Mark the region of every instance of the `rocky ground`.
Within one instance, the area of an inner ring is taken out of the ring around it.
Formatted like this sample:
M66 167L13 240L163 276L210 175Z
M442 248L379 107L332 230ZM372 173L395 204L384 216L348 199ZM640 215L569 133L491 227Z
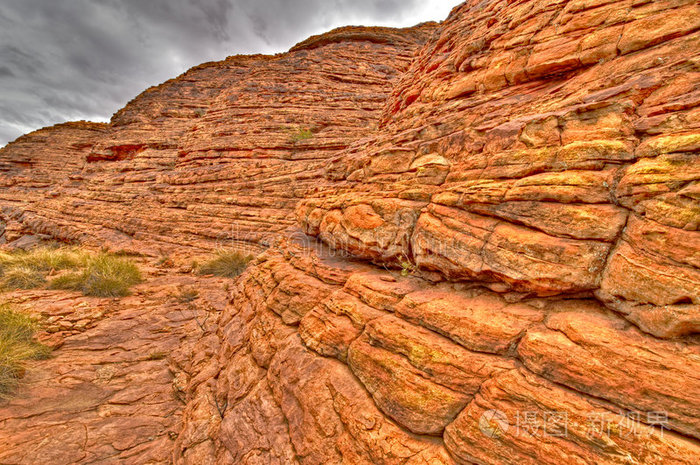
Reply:
M43 331L38 338L55 348L50 359L29 363L27 374L16 396L8 403L0 404L0 464L32 464L121 463L142 464L171 463L173 444L182 426L183 391L192 370L191 349L213 327L226 303L226 279L150 270L144 283L135 287L132 296L115 299L91 298L60 291L18 291L1 295L16 308L35 314L41 319ZM197 297L190 293L196 288Z

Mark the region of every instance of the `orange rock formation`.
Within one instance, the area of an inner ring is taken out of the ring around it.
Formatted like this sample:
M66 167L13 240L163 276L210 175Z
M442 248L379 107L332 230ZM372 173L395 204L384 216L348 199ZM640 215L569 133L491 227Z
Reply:
M470 0L456 8L445 22L404 30L345 28L304 42L286 54L273 57L237 57L197 68L136 98L106 126L80 124L57 126L24 137L0 151L6 240L28 232L143 251L171 250L181 254L210 249L222 241L262 253L235 283L216 328L191 349L181 430L173 445L173 461L184 464L696 464L700 459L700 9L693 0Z

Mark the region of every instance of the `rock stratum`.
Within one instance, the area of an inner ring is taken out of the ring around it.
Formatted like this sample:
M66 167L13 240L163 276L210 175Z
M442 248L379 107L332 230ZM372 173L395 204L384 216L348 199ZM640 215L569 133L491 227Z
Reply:
M235 284L208 329L170 361L182 402L172 434L155 436L159 453L147 463L210 464L697 464L700 453L700 6L690 0L471 0L455 8L445 22L408 29L344 28L307 40L283 55L235 57L198 67L135 98L106 125L70 122L24 136L0 151L1 240L11 241L28 234L147 253L184 256L226 245L260 253ZM83 462L119 457L123 442L109 435ZM0 442L5 447L48 447L46 441L25 438ZM10 452L2 456L3 463L28 463Z

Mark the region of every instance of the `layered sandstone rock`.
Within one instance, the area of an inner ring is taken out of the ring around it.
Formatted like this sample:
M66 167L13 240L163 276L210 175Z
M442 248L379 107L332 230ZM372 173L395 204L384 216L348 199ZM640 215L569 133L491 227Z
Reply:
M186 240L182 250L210 247L219 236L270 246L235 283L217 325L192 347L186 380L183 426L173 446L173 461L185 464L627 464L694 464L700 459L700 312L699 153L700 9L694 1L471 0L457 7L443 24L405 31L344 29L302 43L285 56L239 57L199 68L140 97L118 114L86 156L79 180L54 198L45 194L9 211L26 228L87 240L118 235L125 243L147 249ZM77 220L69 208L79 208L85 219ZM88 227L100 223L103 236ZM294 230L293 209L302 232Z
M371 453L398 436L374 422L365 425L381 442L369 445L357 436L349 449L340 428L327 431L338 446L330 453L323 439L305 425L313 417L321 428L345 412L324 394L328 381L319 386L308 379L343 379L350 370L355 384L370 393L377 410L428 446L437 443L440 453L431 451L427 463L694 463L700 456L697 423L700 298L698 273L697 184L697 69L700 9L692 2L492 2L468 2L457 9L420 53L392 95L374 139L348 147L326 166L329 188L297 206L301 227L330 247L381 266L371 272L357 271L341 281L324 281L329 258L312 249L269 251L239 284L228 312L241 319L221 329L222 355L210 373L253 370L270 390L269 401L255 401L259 387L233 390L241 410L223 414L223 421L264 423L270 405L277 405L288 424L272 433L245 430L245 440L230 441L234 428L214 429L201 444L185 429L177 452L184 463L193 463L205 447L215 463L275 463L268 453L242 445L290 441L294 463L409 463L408 457L358 455L358 450ZM192 386L192 418L204 418L200 399L232 392L219 375ZM283 306L270 278L292 265L299 275L318 279L317 285L285 287ZM231 344L226 334L243 324L271 326L269 312L281 315L266 341L250 335ZM343 362L342 371L305 363L314 353ZM237 358L266 346L266 360L253 365ZM278 367L304 365L304 376L293 369L283 378ZM239 307L253 300L258 308L253 315ZM360 408L346 425L362 418L368 411Z
M101 137L107 128L106 124L83 122L70 122L39 130L21 137L0 150L0 184L5 188L19 185L26 188L58 188L68 181L72 175L81 169L85 159L95 141ZM3 201L14 201L17 196L7 195L7 191L3 190Z
M543 296L590 292L645 331L663 338L697 333L700 322L698 206L698 62L700 10L695 1L568 2L567 1L469 2L461 5L417 57L388 102L379 134L365 150L344 153L328 177L336 180L342 195L304 200L298 211L303 230L332 245L373 261L390 265L409 261L421 270L435 271L452 280L477 280L498 291L506 290Z
M700 390L700 346L696 337L665 341L641 331L591 298L502 296L479 285L460 283L432 283L395 271L368 269L364 263L338 256L324 245L297 241L280 244L264 253L238 281L210 346L203 350L210 358L200 375L190 379L182 432L176 443L176 463L308 463L398 464L509 463L665 463L694 464L700 456L698 397Z
M87 134L80 124L61 125L28 135L5 147L0 154L0 173L6 171L14 190L2 193L10 206L22 198L22 205L4 212L3 218L20 222L25 229L62 239L153 254L205 250L231 244L251 251L262 251L273 234L293 224L296 201L322 188L323 161L359 138L364 137L376 124L393 82L407 68L412 56L437 25L430 23L408 29L344 28L300 44L289 53L272 56L235 56L221 62L202 64L179 77L144 92L115 114L108 126L89 127L100 133ZM31 177L33 184L19 182Z
M0 402L0 464L77 464L100 463L141 464L170 463L173 441L181 428L182 403L180 397L187 371L195 368L197 361L189 358L191 346L198 343L203 332L200 327L213 324L226 303L223 278L185 276L172 272L167 276L157 276L149 270L145 282L134 289L134 295L121 299L103 299L56 291L19 291L3 295L3 300L40 317L46 332L40 338L55 347L49 360L32 362L22 388L9 402ZM180 296L183 289L198 289L198 295L186 303Z
M35 223L25 224L24 215L31 216L31 207L38 199L55 197L70 184L76 181L74 177L81 169L85 159L95 141L104 134L107 125L96 123L76 122L78 123L66 123L39 130L19 138L11 144L0 150L0 245L21 238L27 231L34 234L39 232Z

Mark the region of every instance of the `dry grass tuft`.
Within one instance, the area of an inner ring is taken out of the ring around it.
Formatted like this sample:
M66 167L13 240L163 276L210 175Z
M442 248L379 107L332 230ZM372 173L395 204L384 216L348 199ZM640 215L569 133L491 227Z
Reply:
M51 272L73 269L83 266L88 257L87 252L75 248L43 246L26 251L20 250L0 253L0 288L9 289L31 289L43 286L46 282L46 276Z
M36 329L36 323L28 315L14 311L7 304L0 304L0 400L6 400L17 385L24 373L26 361L47 358L51 349L33 340Z
M1 283L3 288L10 289L33 289L43 286L46 282L45 276L42 272L25 265L16 265L9 268L3 273Z
M114 254L102 253L97 254L75 247L42 246L26 251L0 252L0 289L31 289L44 287L49 277L58 271L58 276L50 280L49 287L55 289L65 289L82 291L85 295L105 297L117 297L128 295L130 287L142 281L138 267L125 257Z
M66 274L51 280L50 287L54 289L62 289L79 291L88 296L105 297L120 297L129 295L131 286L143 281L138 267L127 259L104 253L88 258L84 269L80 271Z
M86 251L71 247L42 246L34 248L28 251L19 250L10 252L4 252L0 253L0 274L5 270L18 266L42 272L56 271L75 268L83 265L90 254Z
M246 255L236 251L223 249L216 252L216 256L212 259L197 267L198 274L203 275L213 275L232 278L237 276L242 273L253 258L253 255Z
M185 286L187 287L180 288L175 296L176 300L180 303L189 303L199 298L199 292L195 287L191 286Z

